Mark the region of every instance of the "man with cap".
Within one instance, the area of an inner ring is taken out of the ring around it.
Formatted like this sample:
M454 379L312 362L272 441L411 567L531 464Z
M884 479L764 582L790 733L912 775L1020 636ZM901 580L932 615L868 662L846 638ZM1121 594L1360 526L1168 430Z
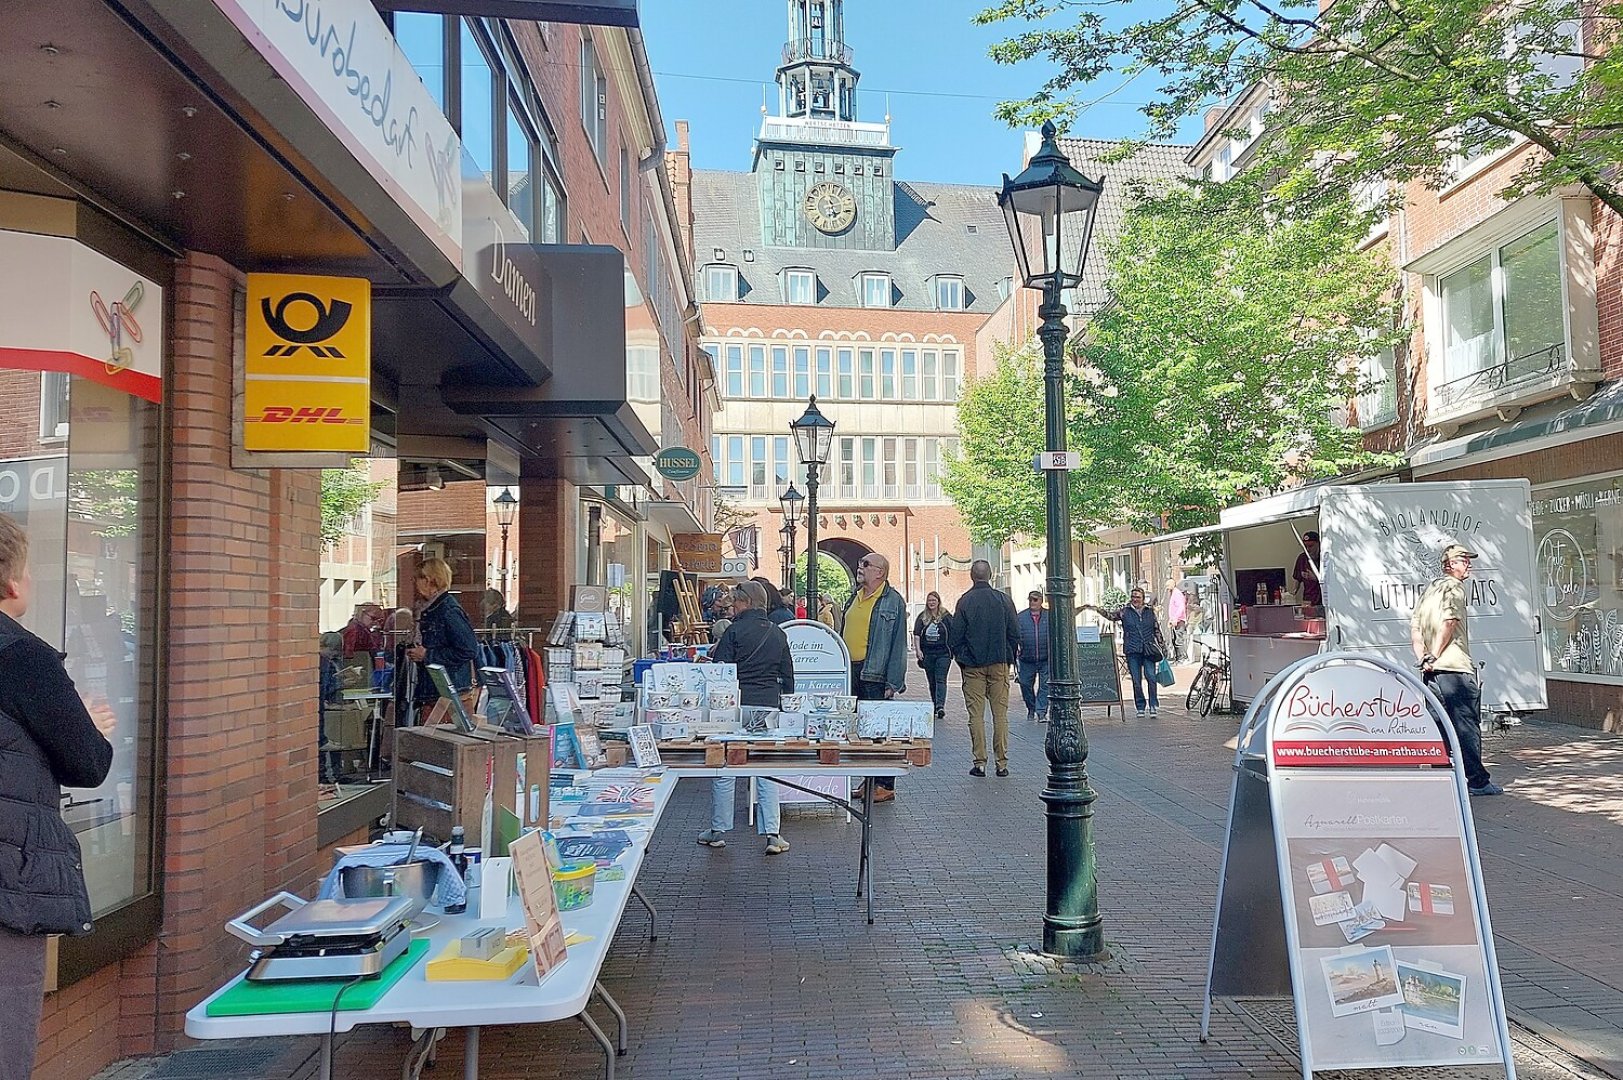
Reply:
M1477 554L1458 542L1446 546L1442 556L1443 576L1432 583L1416 605L1411 621L1411 642L1425 682L1447 711L1456 732L1470 796L1502 795L1503 789L1492 782L1481 760L1480 704L1481 690L1477 672L1469 652L1465 582Z
M1318 571L1320 557L1319 552L1319 534L1315 531L1308 531L1302 535L1303 553L1297 556L1292 575L1293 579L1297 583L1302 604L1318 606L1323 604L1322 588Z
M1029 722L1047 721L1049 668L1048 613L1043 604L1043 592L1034 589L1028 595L1028 609L1020 613L1018 620L1020 639L1018 654L1018 679Z

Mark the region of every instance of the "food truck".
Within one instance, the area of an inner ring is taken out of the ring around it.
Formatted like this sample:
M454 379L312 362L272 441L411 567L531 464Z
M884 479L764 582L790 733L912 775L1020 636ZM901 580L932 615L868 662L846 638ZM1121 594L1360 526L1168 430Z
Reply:
M1326 650L1371 651L1411 666L1410 619L1415 603L1441 573L1440 552L1456 540L1479 554L1467 582L1469 648L1482 677L1484 711L1514 714L1548 707L1538 609L1535 602L1529 482L1519 479L1431 483L1326 484L1304 487L1222 511L1218 525L1158 539L1178 539L1209 532L1220 533L1222 554L1217 632L1230 660L1233 698L1249 703L1269 680L1297 659ZM1318 572L1323 604L1303 603L1304 588L1293 575L1308 532L1319 533Z

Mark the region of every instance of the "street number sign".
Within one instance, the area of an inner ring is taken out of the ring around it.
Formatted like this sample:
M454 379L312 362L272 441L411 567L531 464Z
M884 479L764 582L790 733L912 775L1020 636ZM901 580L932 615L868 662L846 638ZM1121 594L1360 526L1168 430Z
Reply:
M1040 471L1071 471L1078 470L1083 467L1079 453L1070 451L1051 451L1038 454L1034 460L1034 467Z

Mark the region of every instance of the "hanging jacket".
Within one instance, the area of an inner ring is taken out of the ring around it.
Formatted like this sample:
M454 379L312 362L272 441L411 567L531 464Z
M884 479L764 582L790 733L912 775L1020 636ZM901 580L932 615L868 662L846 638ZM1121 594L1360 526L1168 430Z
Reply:
M0 612L0 926L19 934L87 934L93 927L79 844L60 812L62 786L93 788L105 781L112 764L113 748L97 729L63 665L63 655Z

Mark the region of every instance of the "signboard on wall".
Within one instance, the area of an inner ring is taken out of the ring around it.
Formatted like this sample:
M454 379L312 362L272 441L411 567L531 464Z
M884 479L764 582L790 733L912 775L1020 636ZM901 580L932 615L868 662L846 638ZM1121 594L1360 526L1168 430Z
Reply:
M29 371L61 372L92 381L127 395L158 401L162 398L161 380L166 336L163 289L156 283L71 238L0 230L0 368Z
M257 452L345 452L365 455L370 449L371 287L366 279L250 273L247 284L246 336L244 364L242 448Z
M720 574L723 569L723 536L718 533L674 533L671 538L673 552L684 572L702 574Z
M1302 659L1267 684L1248 712L1240 731L1203 1020L1203 1040L1213 997L1291 996L1295 1002L1304 1078L1319 1070L1510 1063L1510 1041L1464 775L1448 719L1437 699L1407 669L1378 657L1342 652Z

